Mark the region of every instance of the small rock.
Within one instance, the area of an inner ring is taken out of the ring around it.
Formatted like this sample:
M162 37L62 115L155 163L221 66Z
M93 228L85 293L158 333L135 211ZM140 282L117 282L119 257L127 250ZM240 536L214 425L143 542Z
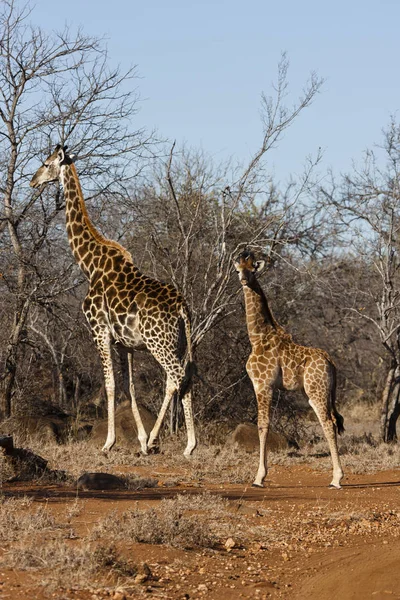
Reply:
M113 600L126 600L126 596L125 593L118 591L116 591L113 596Z
M206 592L208 591L208 587L204 584L199 584L197 590L201 592Z
M225 543L224 545L227 551L229 552L234 548L236 544L234 540L232 538L228 538Z
M148 579L149 578L153 575L152 574L151 570L147 563L143 563L142 568L143 573L147 575Z
M147 581L149 576L144 573L139 573L135 576L134 581L134 583L137 584L141 584Z
M262 542L254 542L250 545L249 549L252 553L256 553L261 551L264 550L268 549L268 545Z

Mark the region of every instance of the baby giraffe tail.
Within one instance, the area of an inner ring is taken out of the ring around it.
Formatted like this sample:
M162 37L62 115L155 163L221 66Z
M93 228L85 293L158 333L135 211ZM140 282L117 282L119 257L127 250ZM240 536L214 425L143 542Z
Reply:
M344 420L342 415L337 411L336 406L336 395L337 379L336 368L334 364L330 361L331 377L330 402L331 414L332 419L336 426L339 435L344 432Z

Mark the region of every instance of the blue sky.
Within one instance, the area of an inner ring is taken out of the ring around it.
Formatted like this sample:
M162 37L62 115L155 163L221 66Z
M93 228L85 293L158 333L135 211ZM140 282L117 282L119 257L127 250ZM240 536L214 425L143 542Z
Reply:
M142 99L140 112L136 117L138 127L157 128L161 135L207 151L217 162L229 157L247 162L260 144L262 129L259 113L261 92L270 93L281 51L287 51L290 62L289 79L294 101L312 70L326 79L322 92L311 107L304 112L287 132L278 149L269 156L268 165L279 181L284 182L291 173L300 173L306 155L314 154L320 146L325 150L323 167L332 167L336 173L350 170L352 159L359 160L364 149L380 142L382 129L400 107L399 42L400 2L393 0L355 0L328 2L312 0L271 2L267 0L228 1L136 0L69 0L63 3L46 0L38 0L31 19L45 29L62 29L64 25L81 26L89 35L106 36L111 61L126 67L136 63L140 78L136 83Z

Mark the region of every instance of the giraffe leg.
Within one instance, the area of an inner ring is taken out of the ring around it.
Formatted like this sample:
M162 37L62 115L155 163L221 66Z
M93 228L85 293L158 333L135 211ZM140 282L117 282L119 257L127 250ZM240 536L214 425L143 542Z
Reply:
M267 450L266 445L269 426L270 414L270 409L273 392L272 386L256 392L258 408L258 429L260 445L259 465L256 477L252 485L256 487L263 487L263 483L267 473Z
M182 399L185 421L188 439L187 441L187 445L184 452L184 456L187 458L191 455L196 446L196 439L195 434L193 413L192 406L192 400L191 391L189 390Z
M133 378L133 358L132 353L128 353L129 380L129 388L131 399L131 406L133 415L136 425L138 435L138 439L140 443L142 453L147 456L147 436L137 404L136 400L135 393Z
M171 377L167 374L166 390L163 402L155 424L149 436L148 443L148 449L155 447L155 442L158 437L159 433L166 411L170 404L172 398L174 394L178 389L177 385Z
M340 482L343 477L343 472L338 451L337 442L337 434L336 427L329 412L327 399L329 392L325 394L320 394L308 392L306 391L309 401L310 406L313 408L321 425L329 447L333 468L333 477L330 486L339 489L341 488Z
M174 393L179 391L185 376L185 371L181 364L176 360L172 370L170 364L167 373L166 391L163 403L155 424L149 436L148 445L149 449L153 447L158 436L166 412L169 406ZM182 399L185 421L188 439L184 454L185 457L189 457L196 446L196 441L192 408L192 399L190 389L184 395ZM165 367L162 360L158 361Z
M94 338L99 351L103 367L107 400L108 420L108 429L107 438L102 450L105 452L109 451L114 445L116 440L115 427L115 383L113 369L111 350L111 343L109 331L104 330Z

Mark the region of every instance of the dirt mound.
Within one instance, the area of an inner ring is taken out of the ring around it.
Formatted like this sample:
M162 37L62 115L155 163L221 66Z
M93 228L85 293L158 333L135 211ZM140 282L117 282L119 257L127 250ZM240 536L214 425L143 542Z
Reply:
M137 430L129 401L125 401L116 408L115 423L117 442L118 445L141 448L137 438ZM102 419L94 425L92 432L91 440L98 444L104 444L107 434L108 423L107 419ZM146 432L150 433L155 423L156 419L152 413L142 405L138 405L139 410Z
M256 425L249 423L243 423L238 425L234 431L228 436L226 444L230 445L235 444L248 452L259 451L259 440L258 429ZM267 440L267 446L268 450L276 451L279 450L287 449L289 446L288 440L282 435L269 429Z
M67 477L66 472L54 471L48 468L48 461L28 449L22 448L15 448L12 436L0 436L0 461L2 476L2 480L11 482L22 481L33 481L39 479L45 478L49 480L65 481Z
M75 439L80 441L86 439L90 434L93 425L86 422L81 422L77 423L73 417L64 413L56 415L52 414L36 416L25 415L15 415L0 424L0 434L4 434L16 436L19 442L25 443L30 438L34 438L38 441L44 444L51 443L64 443L71 439Z
M26 438L32 436L40 439L43 443L54 442L59 442L67 438L69 430L69 419L66 414L64 417L51 415L47 416L41 416L37 417L29 416L16 415L3 422L0 427L0 432L13 435L18 435L19 438Z

